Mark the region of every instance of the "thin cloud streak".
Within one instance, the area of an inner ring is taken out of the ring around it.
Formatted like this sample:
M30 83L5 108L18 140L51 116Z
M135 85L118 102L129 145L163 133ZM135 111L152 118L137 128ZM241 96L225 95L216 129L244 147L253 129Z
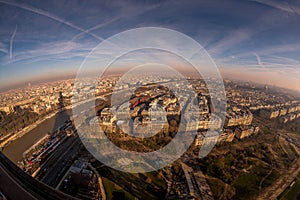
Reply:
M101 23L92 27L88 29L84 32L82 32L74 36L71 41L75 40L84 35L91 32L92 31L99 29L105 26L118 20L119 18L117 17L115 18L114 18L110 20L103 23Z
M285 1L281 1L267 0L253 0L253 1L269 6L286 12L294 14L300 15L300 7L293 5L292 6L289 2Z
M284 24L289 21L288 20L287 18L283 18L278 15L278 12L272 11L270 11L265 13L251 23L242 26L237 29L227 32L227 34L221 39L207 46L208 50L209 53L214 54L221 54L225 52L229 49L236 47L237 45L244 44L250 41L254 38L259 34L268 30L275 29L273 28L279 27L283 24Z
M13 46L14 38L16 34L17 30L17 25L16 25L13 33L10 39L10 61L12 59L13 53Z
M249 39L259 31L248 28L243 28L245 29L239 29L229 33L224 38L219 41L214 45L211 46L213 47L208 47L208 52L213 54L217 53L221 53L224 52L224 49L228 49L233 46L242 42Z
M257 53L254 53L254 55L255 55L259 66L264 67L262 61L260 57Z
M88 30L84 30L84 29L77 26L70 22L56 16L43 10L29 6L6 1L0 0L0 4L1 3L12 6L20 8L37 14L44 16L61 23L66 25L77 30L90 35L97 39L101 41L105 40L97 35L90 32Z
M283 62L287 63L296 64L296 65L300 63L299 61L294 59L285 57L279 55L283 53L296 52L300 50L300 43L292 43L294 44L290 44L280 45L274 46L262 49L257 49L255 53L255 54L266 57L272 58L274 59L274 63L279 63L277 62L283 63ZM253 57L253 53L248 52L245 52L241 53L232 55L234 56L234 60L232 57L226 57L218 60L221 62L229 62L245 58L251 58Z
M0 52L7 53L7 50L5 49L0 49Z
M267 56L276 56L278 57L278 54L293 52L296 52L300 50L300 43L295 43L297 44L290 44L274 46L272 47L263 49L256 51L257 54ZM250 54L248 53L241 53L234 56L241 57L247 56ZM292 59L294 62L299 62L299 61ZM284 58L284 56L279 56L279 57ZM286 59L288 59L287 57Z
M4 43L0 42L0 52L2 52L6 54L8 53L8 51Z
M296 65L300 65L300 62L299 61L294 59L281 56L275 56L271 55L271 56L267 56L267 58L269 57L269 60L272 60L274 64L275 63L279 63L284 64L288 63Z
M83 57L87 55L91 50L94 46L93 44L85 43L84 44L80 43L73 42L67 41L58 41L60 42L55 42L47 44L45 44L37 48L37 49L25 51L15 54L13 62L17 62L29 60L36 61L55 59L59 60L68 59L76 57ZM10 63L5 63L8 64Z

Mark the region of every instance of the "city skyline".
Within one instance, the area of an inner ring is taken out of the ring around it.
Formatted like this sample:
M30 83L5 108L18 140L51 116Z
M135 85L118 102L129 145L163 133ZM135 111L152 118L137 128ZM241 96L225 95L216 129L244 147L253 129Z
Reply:
M286 2L278 1L220 1L216 2L192 1L182 4L175 1L146 1L142 2L134 1L110 1L92 2L60 1L36 3L32 1L6 1L0 0L1 15L0 46L0 90L10 87L36 81L55 79L59 77L74 77L80 65L91 50L104 40L120 32L139 27L160 27L172 29L183 33L199 42L208 52L219 68L224 78L240 79L269 84L273 84L292 89L300 90L299 85L300 61L297 56L300 49L299 29L300 11L300 4L295 1Z
M26 0L0 0L0 199L91 199L112 200L199 199L203 200L224 199L300 199L300 25L300 1L264 0L217 0L213 1L195 0L186 1L170 0L61 0L46 1Z

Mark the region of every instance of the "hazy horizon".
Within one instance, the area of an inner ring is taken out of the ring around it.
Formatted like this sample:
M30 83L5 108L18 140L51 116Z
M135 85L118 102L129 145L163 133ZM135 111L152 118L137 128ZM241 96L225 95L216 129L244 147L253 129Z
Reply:
M22 82L6 87L0 87L0 93L4 93L13 90L25 88L29 85L33 86L37 86L43 84L57 82L57 81L74 80L76 79L76 72L72 73L69 73L68 75L41 77ZM222 70L220 72L224 80L236 81L247 82L264 85L272 86L281 88L285 88L291 90L291 91L300 92L300 89L296 87L295 88L287 86L283 84L276 84L276 82L271 82L267 83L264 78L265 77L260 77L260 79L258 79L256 75L255 80L252 79L254 75L248 74L246 73L248 72L241 73L237 76L232 76L235 72L231 72L227 73ZM101 78L116 76L120 76L128 70L125 69L119 70L121 71L116 70L112 72L108 73L107 73ZM186 78L187 77L192 77L194 74L190 71L185 73ZM197 74L197 78L199 78L198 76Z
M175 30L187 35L203 46L217 65L224 78L238 79L278 86L300 91L300 60L299 56L300 46L300 26L300 3L296 1L283 2L279 1L216 1L212 2L202 1L191 1L181 4L175 1L145 1L141 2L135 1L91 1L87 2L75 1L58 1L44 2L22 1L10 1L0 0L1 19L0 24L0 90L16 87L33 82L39 82L66 77L73 77L86 57L99 44L104 40L123 31L136 28L147 27L160 27Z

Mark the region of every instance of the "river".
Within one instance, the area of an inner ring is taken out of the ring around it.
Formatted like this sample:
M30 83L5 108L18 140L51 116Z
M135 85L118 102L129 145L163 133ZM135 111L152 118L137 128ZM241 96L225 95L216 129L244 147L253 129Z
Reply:
M41 138L45 136L48 132L52 132L56 130L60 127L65 123L65 121L69 120L72 113L71 109L67 110L65 110L58 113L54 116L44 121L36 127L27 133L23 136L13 141L4 148L3 153L11 160L15 163L16 163L21 160L22 160L23 155L23 151L24 152L28 149L34 144Z

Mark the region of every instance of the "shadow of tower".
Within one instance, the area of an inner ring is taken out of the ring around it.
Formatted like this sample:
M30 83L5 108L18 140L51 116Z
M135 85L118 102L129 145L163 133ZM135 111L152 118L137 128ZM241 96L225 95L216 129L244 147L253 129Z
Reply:
M60 110L64 110L65 109L64 104L64 99L63 94L60 90L58 100L58 105Z
M57 130L61 127L69 120L70 120L71 112L71 110L67 110L65 107L65 96L64 98L63 94L61 90L58 94L58 112L55 117L53 127L51 133L55 132Z

